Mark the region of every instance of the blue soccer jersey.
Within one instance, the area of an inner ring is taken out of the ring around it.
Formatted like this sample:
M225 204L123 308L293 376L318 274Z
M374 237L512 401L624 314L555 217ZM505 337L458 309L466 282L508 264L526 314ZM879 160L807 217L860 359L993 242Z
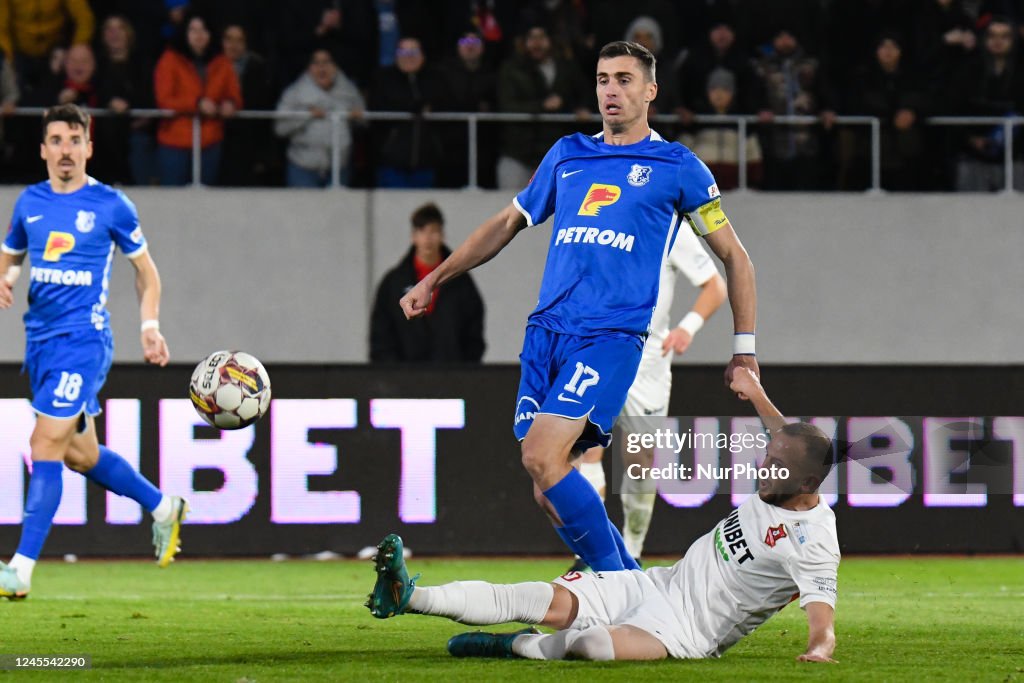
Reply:
M666 141L654 131L648 138L631 145L617 146L604 143L601 133L594 137L577 133L560 139L548 152L527 187L513 201L530 226L541 224L554 214L554 224L537 307L529 318L530 323L561 333L590 336L612 331L647 334L657 297L660 271L682 218L688 220L696 233L706 235L728 223L721 213L718 188L708 168L685 146Z
M8 233L2 245L3 252L17 255L27 253L31 264L28 295L29 307L24 319L27 339L32 341L86 328L101 330L109 328L109 314L106 308L110 273L115 247L130 257L143 253L147 247L134 204L120 191L90 178L84 187L70 194L54 193L48 180L25 188L16 202Z

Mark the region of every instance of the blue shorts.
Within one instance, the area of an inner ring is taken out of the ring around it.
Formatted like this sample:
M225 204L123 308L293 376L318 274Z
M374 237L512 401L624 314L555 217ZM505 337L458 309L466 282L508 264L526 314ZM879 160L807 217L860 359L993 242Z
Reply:
M527 328L521 355L521 378L517 399L513 432L519 440L524 439L537 414L551 414L573 419L588 417L588 423L577 443L578 447L587 448L597 445L606 447L610 444L613 423L623 407L639 366L644 341L640 336L623 333L611 333L599 336L584 337L559 333L532 324Z
M96 416L101 412L98 395L105 381L113 360L113 338L109 328L99 331L87 328L27 343L24 368L29 376L33 398L31 407L40 415L63 419L75 418L81 415Z

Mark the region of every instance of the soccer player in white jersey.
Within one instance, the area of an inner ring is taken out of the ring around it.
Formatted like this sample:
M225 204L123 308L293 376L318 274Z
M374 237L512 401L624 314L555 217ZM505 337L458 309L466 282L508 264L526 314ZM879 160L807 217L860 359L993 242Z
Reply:
M188 506L181 497L164 495L118 454L98 443L94 418L101 411L98 397L113 359L113 341L106 306L110 269L116 248L125 253L134 268L142 321L140 340L145 361L162 366L168 364L169 352L158 323L161 286L157 268L149 253L134 204L121 192L87 176L86 165L92 154L89 114L71 104L50 108L44 116L41 157L46 163L48 180L28 187L18 197L0 255L0 310L13 304L13 287L26 255L30 258L25 365L33 392L32 406L37 418L30 440L32 466L19 545L9 565L0 561L0 596L18 600L27 596L31 588L32 574L61 499L64 465L108 490L135 500L153 516L153 540L159 565L166 568L178 551L180 527Z
M672 384L672 358L687 351L696 334L727 298L726 284L694 233L685 230L680 232L662 267L658 298L651 324L651 333L646 342L637 375L630 389L619 419L654 419L667 416ZM620 493L624 516L622 535L627 552L639 562L657 496L656 481L648 478L635 479L623 476ZM669 324L676 282L680 274L701 291L692 307L675 327L670 329ZM604 449L599 446L589 449L580 459L579 470L604 500L605 496L605 476L602 461ZM650 467L653 460L653 451L646 449L632 457L641 467ZM588 566L578 557L569 571L584 571Z
M377 581L376 592L383 587L400 599L388 599L389 617L405 613L444 616L465 624L497 624L515 621L557 629L552 635L529 630L502 634L474 632L454 636L447 645L453 656L516 657L535 659L648 660L670 657L684 659L717 657L794 600L805 611L809 630L807 647L796 659L809 662L831 662L835 646L834 617L840 556L834 515L817 491L832 465L832 442L820 429L807 423L788 424L766 395L756 375L745 368L736 369L730 387L754 405L772 437L762 466L790 476L759 480L758 491L691 545L683 558L672 566L640 570L588 573L570 572L551 583L533 582L500 586L478 581L455 582L435 587L412 586L402 556L401 540L392 534L382 546L399 550Z
M636 373L658 294L660 271L683 217L725 264L736 335L732 358L726 370L727 380L740 365L757 370L753 341L756 312L755 276L750 259L721 209L718 187L706 166L681 144L666 141L648 126L648 107L657 94L654 55L638 44L619 41L602 47L597 63L596 90L604 130L595 136L576 134L560 138L546 154L528 186L505 209L485 222L453 253L399 301L409 319L425 313L434 288L492 258L523 229L555 218L537 306L529 318L521 357L521 377L512 429L520 441L523 465L533 479L535 498L548 514L563 541L597 571L636 568L596 491L571 464L572 458L595 445L608 446L615 417L620 413Z

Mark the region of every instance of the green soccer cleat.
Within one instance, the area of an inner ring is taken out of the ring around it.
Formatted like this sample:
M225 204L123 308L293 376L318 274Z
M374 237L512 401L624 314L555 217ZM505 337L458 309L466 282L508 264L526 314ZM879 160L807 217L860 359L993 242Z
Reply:
M521 657L513 652L512 645L516 638L521 635L535 635L541 632L534 627L529 627L515 632L498 634L478 631L459 634L451 638L447 644L447 650L454 657L520 658Z
M153 533L153 540L158 566L165 569L174 559L175 555L180 551L180 532L182 523L186 517L189 510L188 501L178 496L171 496L172 514L169 520L165 522L154 522L152 527Z
M395 534L389 534L377 546L377 553L374 558L377 580L366 604L373 616L380 619L388 618L406 613L407 608L414 589L414 584L419 575L409 578L404 559L404 549L401 537Z
M30 589L30 587L21 580L14 569L5 563L0 562L0 597L4 597L10 600L21 600L27 597Z

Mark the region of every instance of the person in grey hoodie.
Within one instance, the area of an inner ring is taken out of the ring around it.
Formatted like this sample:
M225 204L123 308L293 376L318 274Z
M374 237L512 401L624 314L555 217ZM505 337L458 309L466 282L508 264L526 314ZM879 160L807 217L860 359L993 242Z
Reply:
M283 92L277 106L277 112L309 111L310 118L281 118L274 123L277 135L290 139L287 150L286 182L289 187L325 187L330 180L331 164L331 122L329 116L332 111L345 111L350 121L361 121L365 106L363 98L356 87L338 67L331 53L327 49L317 48L312 53L307 71ZM343 125L340 132L341 181L347 183L349 154L352 138L349 126Z

